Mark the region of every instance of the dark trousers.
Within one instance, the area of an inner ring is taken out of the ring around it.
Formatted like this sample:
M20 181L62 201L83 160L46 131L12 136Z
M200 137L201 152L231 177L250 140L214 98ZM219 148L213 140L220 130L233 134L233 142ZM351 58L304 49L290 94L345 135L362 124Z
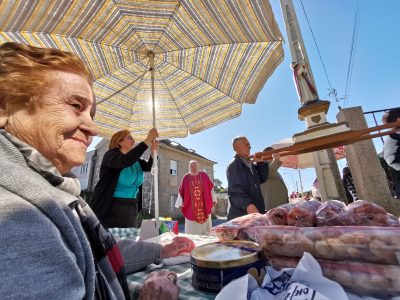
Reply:
M103 225L107 228L117 227L119 228L138 227L138 200L129 198L113 198L113 200L110 212L107 218L104 220Z

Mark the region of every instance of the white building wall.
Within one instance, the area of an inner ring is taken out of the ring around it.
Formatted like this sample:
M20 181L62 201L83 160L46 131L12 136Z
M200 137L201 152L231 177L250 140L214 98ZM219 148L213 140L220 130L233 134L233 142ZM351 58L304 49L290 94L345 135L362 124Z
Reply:
M71 170L73 174L77 177L80 183L81 187L82 190L86 190L88 186L88 184L90 173L92 161L92 157L95 151L93 150L94 151L87 152L85 162L80 166L75 167Z

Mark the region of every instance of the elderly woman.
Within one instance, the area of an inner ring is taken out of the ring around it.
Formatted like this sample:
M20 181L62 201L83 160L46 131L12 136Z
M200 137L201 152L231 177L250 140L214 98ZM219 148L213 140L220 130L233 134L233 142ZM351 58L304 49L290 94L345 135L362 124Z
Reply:
M79 165L84 161L87 148L97 131L93 119L95 112L95 104L90 73L81 60L72 54L53 49L44 49L13 43L7 43L0 46L0 230L0 295L9 299L29 298L34 299L120 299L129 298L125 271L133 272L163 257L173 256L183 251L190 251L193 247L192 241L181 238L163 247L157 244L124 240L118 242L103 228L89 206L79 197L80 189L78 181L69 173L72 167Z
M139 194L139 190L144 180L143 171L150 171L152 166L153 160L152 158L154 151L158 149L158 143L155 138L158 136L157 130L153 128L149 132L145 140L135 147L135 141L128 130L123 130L116 133L110 138L109 150L105 153L101 164L100 173L100 178L95 188L93 196L90 202L91 207L101 222L105 227L138 227ZM151 144L150 159L147 161L140 158Z

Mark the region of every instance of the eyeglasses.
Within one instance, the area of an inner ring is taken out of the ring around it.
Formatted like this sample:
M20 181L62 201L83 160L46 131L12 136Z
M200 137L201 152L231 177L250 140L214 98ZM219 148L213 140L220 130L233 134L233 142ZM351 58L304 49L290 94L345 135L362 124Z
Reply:
M133 137L129 135L128 135L126 136L125 136L123 140L125 140L134 141Z

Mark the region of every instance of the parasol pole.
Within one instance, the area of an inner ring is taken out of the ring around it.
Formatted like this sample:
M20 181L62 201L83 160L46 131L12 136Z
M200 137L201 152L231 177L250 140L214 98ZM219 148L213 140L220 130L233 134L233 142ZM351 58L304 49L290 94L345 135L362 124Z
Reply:
M159 219L159 209L158 188L158 152L156 149L154 152L152 172L154 177L154 194L155 216L155 220L158 221ZM155 97L154 76L154 57L155 57L154 53L150 51L148 54L150 65L151 82L152 96L152 112L153 124L153 128L156 128L155 119Z
M299 167L298 171L300 186L302 198L304 198L304 193L302 180L300 168Z

